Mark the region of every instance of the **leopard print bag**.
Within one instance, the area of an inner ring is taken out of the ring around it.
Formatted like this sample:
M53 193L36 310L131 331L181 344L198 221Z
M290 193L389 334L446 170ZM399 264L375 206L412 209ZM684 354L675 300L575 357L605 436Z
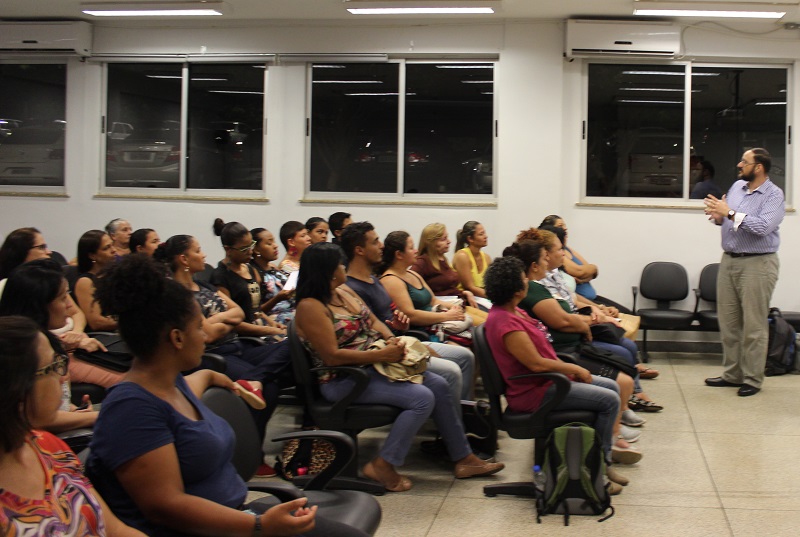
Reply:
M335 447L329 441L322 439L290 439L285 442L281 453L276 460L275 469L278 475L284 479L291 480L296 476L307 475L315 475L321 472L330 465L336 455Z

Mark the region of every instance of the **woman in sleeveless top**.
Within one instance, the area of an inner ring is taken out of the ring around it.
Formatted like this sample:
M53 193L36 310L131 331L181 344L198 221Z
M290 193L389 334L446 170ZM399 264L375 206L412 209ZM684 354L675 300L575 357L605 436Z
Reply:
M103 315L100 306L94 299L96 279L101 272L116 261L117 254L109 235L103 231L97 230L90 230L83 234L79 240L77 256L78 268L80 275L74 285L73 294L75 301L84 313L87 321L86 331L115 331L118 323L110 317Z
M475 221L469 221L458 231L453 262L460 279L460 287L471 292L476 296L486 297L483 279L486 270L491 262L491 258L482 250L488 243L488 236L483 225Z
M427 327L443 322L452 320L459 321L464 320L464 310L459 306L451 307L446 303L438 299L421 276L409 268L416 259L417 253L412 239L409 234L403 231L395 231L388 234L384 242L383 260L378 272L382 273L381 281L397 307L401 311L409 318L412 326ZM433 311L434 306L444 311Z
M299 336L311 351L317 365L339 366L347 365L364 367L370 379L367 389L356 399L357 403L388 404L402 409L377 456L363 467L362 471L369 478L378 481L389 491L400 492L409 490L413 484L409 478L398 473L395 467L402 465L416 433L428 417L433 417L441 433L451 458L456 463L454 473L457 478L489 475L500 471L505 465L482 461L472 453L457 415L446 382L442 377L428 371L423 374L423 383L392 382L369 366L374 363L402 361L405 351L404 347L384 324L379 321L353 291L342 284L346 281L343 251L332 243L317 243L304 252L299 276L297 292L298 305L295 320ZM319 378L321 394L330 401L338 401L352 389L354 380L326 375ZM381 349L370 350L370 344L382 338L388 343Z
M249 264L259 273L262 280L261 289L261 310L275 319L278 323L287 324L294 318L296 303L294 299L294 290L284 290L283 288L288 278L287 274L276 267L273 263L278 257L278 246L272 233L264 228L255 228L250 231L253 239L256 243L253 252L253 258Z

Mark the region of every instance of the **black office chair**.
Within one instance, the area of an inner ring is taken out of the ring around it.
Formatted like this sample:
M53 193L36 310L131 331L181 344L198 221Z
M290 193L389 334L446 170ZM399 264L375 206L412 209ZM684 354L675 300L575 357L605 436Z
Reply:
M402 410L397 407L380 404L357 404L352 402L365 390L370 379L361 367L346 366L334 367L314 367L309 352L305 349L296 332L294 321L288 327L288 335L296 383L303 396L307 409L314 421L320 428L343 432L351 438L355 447L355 454L342 471L342 476L331 481L330 488L357 490L381 495L385 493L385 488L379 483L358 477L358 459L357 436L362 430L393 424ZM354 377L355 383L352 391L338 402L330 402L322 396L317 379L317 372L330 371L340 375ZM300 476L293 481L300 486L306 484L308 477Z
M698 288L694 289L696 300L694 312L695 317L698 322L701 329L708 331L719 331L719 324L716 306L717 296L717 280L720 263L714 263L705 266L701 272ZM699 310L701 300L712 304L714 309Z
M279 442L294 438L323 438L334 444L336 456L329 466L310 480L302 491L292 484L277 480L248 482L248 490L268 493L274 495L251 502L250 506L265 510L280 503L304 496L308 498L309 504L318 506L318 515L359 529L371 535L377 531L382 515L380 505L373 496L364 492L348 490L326 490L332 479L345 468L354 455L355 445L347 435L333 431L316 430L290 433L275 437L272 441ZM261 462L262 452L258 433L243 401L231 392L221 388L211 388L202 395L202 400L206 406L229 423L233 429L236 437L233 464L240 476L246 481L252 478Z
M485 336L485 325L475 328L473 335L474 351L482 373L484 388L489 399L491 419L499 430L505 430L511 438L522 439L534 439L534 463L541 465L544 459L546 441L552 430L560 426L575 422L581 422L591 426L595 424L597 413L587 410L553 410L565 398L571 387L571 381L563 374L550 372L519 375L511 378L536 377L543 377L553 381L556 387L556 394L533 413L521 412L514 412L508 409L503 410L501 398L505 394L506 385ZM521 482L492 484L484 486L484 494L491 497L501 494L535 497L535 488L532 480Z
M677 263L671 262L652 262L645 266L642 272L639 286L632 287L634 314L641 317L640 328L643 333L642 355L644 362L649 362L649 356L647 346L647 330L685 330L690 329L695 314L691 311L670 308L671 302L684 300L689 294L688 276L684 267ZM636 309L637 296L640 292L643 297L656 301L656 308Z

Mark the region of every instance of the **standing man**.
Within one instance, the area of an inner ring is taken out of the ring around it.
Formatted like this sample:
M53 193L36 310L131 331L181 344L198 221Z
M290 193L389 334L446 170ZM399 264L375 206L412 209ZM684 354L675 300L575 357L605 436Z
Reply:
M739 178L721 200L710 194L705 199L705 212L721 229L723 254L719 271L717 287L717 306L723 350L723 371L720 377L709 378L704 381L708 386L719 387L736 386L739 396L750 396L759 392L763 381L768 344L768 321L769 303L779 275L779 228L784 216L784 193L768 178L772 159L764 148L755 148L745 152L738 164Z

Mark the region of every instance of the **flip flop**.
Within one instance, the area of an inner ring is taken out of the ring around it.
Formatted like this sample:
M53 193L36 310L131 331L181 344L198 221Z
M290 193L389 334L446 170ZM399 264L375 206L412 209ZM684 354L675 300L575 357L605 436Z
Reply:
M658 377L660 373L658 370L652 369L648 367L638 368L639 375L640 379L653 379Z
M254 388L252 384L246 380L236 380L235 385L238 394L248 405L257 410L261 410L266 408L266 403L261 390Z
M390 492L404 492L410 490L412 487L412 482L408 477L398 474L398 481L394 483L387 483L379 479L377 475L374 471L374 467L370 461L363 467L362 471L366 477L383 485L386 490Z

